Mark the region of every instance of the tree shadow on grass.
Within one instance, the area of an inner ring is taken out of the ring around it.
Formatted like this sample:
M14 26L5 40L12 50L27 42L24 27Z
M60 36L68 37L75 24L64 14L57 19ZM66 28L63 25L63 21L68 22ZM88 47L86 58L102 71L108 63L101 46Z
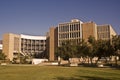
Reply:
M61 80L83 80L79 78L69 77L58 77L54 79Z
M105 78L92 76L79 76L82 77L88 80L113 80L111 79Z
M61 80L113 80L111 79L105 78L92 76L78 76L80 77L75 78L77 77L58 77L54 79Z

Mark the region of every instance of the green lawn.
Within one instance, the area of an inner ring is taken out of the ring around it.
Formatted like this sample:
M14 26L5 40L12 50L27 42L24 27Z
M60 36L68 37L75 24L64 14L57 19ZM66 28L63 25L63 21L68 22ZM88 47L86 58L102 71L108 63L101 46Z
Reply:
M68 67L52 66L0 66L0 80L120 80L120 70L108 68L96 68L80 67Z

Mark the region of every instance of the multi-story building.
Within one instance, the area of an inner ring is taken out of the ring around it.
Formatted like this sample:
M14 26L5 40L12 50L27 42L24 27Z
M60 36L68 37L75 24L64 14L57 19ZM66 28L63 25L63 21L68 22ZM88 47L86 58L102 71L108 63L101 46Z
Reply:
M11 62L12 60L17 58L19 55L19 54L23 56L28 56L40 58L44 58L46 54L45 52L46 48L46 36L33 36L20 34L19 36L18 34L6 33L8 34L4 34L3 39L3 53L4 53L6 54L8 59L10 59Z
M57 26L55 30L55 28L50 28L50 33L49 37L51 37L50 41L49 42L50 45L48 45L52 47L49 47L49 50L51 50L52 52L49 51L49 54L50 55L52 55L48 57L50 58L49 59L51 58L53 60L54 58L55 48L61 46L62 42L68 40L72 41L73 39L77 44L82 40L83 40L87 41L89 36L91 36L95 38L96 40L100 39L104 40L108 40L112 38L112 36L116 35L116 33L112 27L113 26L107 25L98 26L95 22L92 21L88 22L81 22L81 21L77 19L73 19L73 20L70 21L72 22L67 22L58 24L58 28ZM55 34L57 35L59 36L55 36ZM57 46L52 46L55 45Z
M11 60L11 61L17 57L19 53L24 56L28 55L29 56L41 58L48 56L50 61L54 61L56 57L55 57L54 53L55 55L56 48L62 45L62 42L69 40L70 41L75 41L76 45L77 44L83 40L87 41L89 36L93 36L96 40L100 39L104 40L108 40L112 38L112 36L116 35L116 33L112 27L113 26L107 25L98 25L94 22L84 22L84 23L77 19L74 19L70 21L72 22L59 23L57 27L51 27L47 35L48 36L34 36L19 34L21 35L9 33L8 34L4 34L3 39L3 54L4 52L7 56L7 58Z
M114 30L111 25L98 25L97 28L97 35L98 39L105 40L109 40L113 38L111 37L117 35L115 31Z
M68 40L73 40L77 42L75 43L79 43L82 38L82 27L81 26L82 22L81 21L77 19L73 19L72 21L71 19L71 22L62 23L58 24L58 46L60 46L61 45L63 41Z
M86 41L88 41L89 36L91 36L95 38L97 41L97 26L95 22L89 21L91 22L86 22L82 24L82 39Z

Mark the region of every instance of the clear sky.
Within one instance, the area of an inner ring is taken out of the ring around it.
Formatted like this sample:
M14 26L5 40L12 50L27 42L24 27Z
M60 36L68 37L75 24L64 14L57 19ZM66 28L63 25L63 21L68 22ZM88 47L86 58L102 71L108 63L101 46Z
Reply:
M51 26L56 26L60 23L64 22L68 22L72 19L76 18L84 22L93 21L97 24L100 25L104 24L108 24L112 25L115 30L119 35L120 33L120 0L0 0L0 39L2 39L2 35L5 33L11 32L12 33L22 34L41 35L46 35L46 34Z

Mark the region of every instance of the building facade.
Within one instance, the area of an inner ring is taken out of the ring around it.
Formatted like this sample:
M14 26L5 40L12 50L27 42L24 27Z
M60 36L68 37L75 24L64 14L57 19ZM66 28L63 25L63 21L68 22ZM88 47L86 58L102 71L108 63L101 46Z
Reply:
M50 29L50 34L51 32L50 37L53 38L49 41L51 47L49 47L49 50L53 51L48 54L52 56L48 56L53 59L54 54L53 56L54 53L55 55L55 49L52 49L54 44L55 45L57 46L54 46L54 48L61 46L64 41L68 40L72 41L72 40L76 42L77 45L81 40L89 41L88 40L89 36L91 36L95 38L97 40L101 39L102 40L108 40L112 38L112 36L117 35L115 31L114 30L111 25L101 25L101 26L96 24L96 23L92 21L88 22L81 22L81 21L77 19L73 19L73 20L70 21L72 22L66 22L58 24L59 25L55 28L57 29L55 33L55 29L51 28ZM59 36L57 36L53 35L53 31L54 33L55 34ZM51 40L53 39L54 37L54 40Z
M70 41L74 40L77 44L78 43L81 41L82 37L82 27L81 26L82 22L81 21L77 19L73 19L72 21L71 19L71 22L62 23L58 24L58 46L60 46L61 45L63 41L68 40L72 40Z
M11 62L13 59L17 59L17 58L19 55L26 56L34 57L39 58L44 58L46 54L45 52L46 48L46 36L34 36L19 34L21 35L16 34L9 33L5 34L3 36L3 51L7 56L8 60L9 58Z
M91 36L95 38L97 40L101 39L102 40L108 40L112 38L112 36L117 35L115 31L114 30L111 25L98 25L94 22L90 21L91 22L83 22L77 19L74 19L69 22L67 22L59 23L57 27L52 27L50 28L48 33L47 36L35 36L27 35L19 34L21 35L15 34L10 33L4 34L3 39L3 53L5 53L6 54L8 59L12 60L17 58L19 55L19 54L23 56L29 56L39 58L43 58L47 57L50 61L54 61L56 59L55 54L56 48L62 45L62 42L69 40L70 41L75 41L76 45L77 44L81 42L81 40L83 40L87 41L89 36Z
M111 25L98 25L97 28L97 35L98 39L105 40L109 40L113 38L111 37L117 35L117 34L114 29L113 29Z
M51 27L49 30L48 34L47 35L47 48L46 46L47 49L48 57L50 61L54 61L55 59L55 54L54 56L55 52L55 51L58 46L58 27Z
M97 24L95 22L89 21L91 22L86 22L82 24L82 39L86 41L88 41L89 36L91 36L95 38L97 41Z

